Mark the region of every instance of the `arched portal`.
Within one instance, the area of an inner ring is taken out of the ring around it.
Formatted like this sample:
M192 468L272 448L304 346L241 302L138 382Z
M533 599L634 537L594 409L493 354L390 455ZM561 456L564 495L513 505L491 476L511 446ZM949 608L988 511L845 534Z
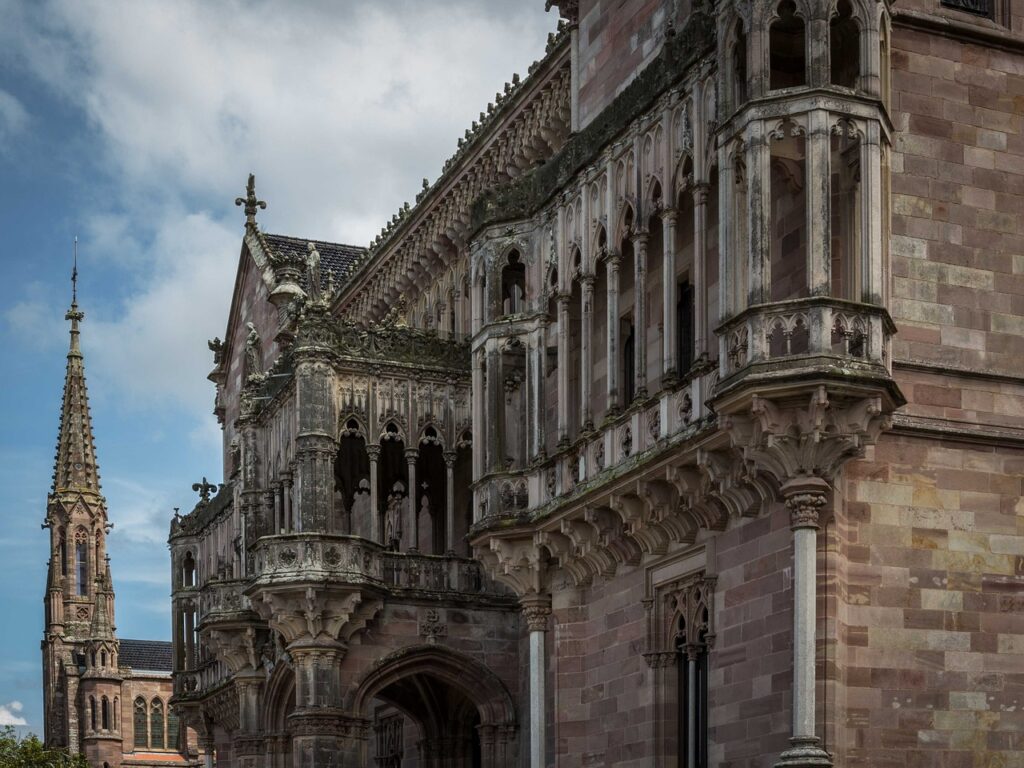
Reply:
M513 703L507 689L494 673L472 658L439 646L424 645L400 650L385 657L364 677L353 695L351 709L355 716L371 719L380 711L388 712L387 721L378 732L383 737L369 744L367 757L388 758L387 754L377 754L380 749L394 750L414 744L424 768L505 768L515 763L515 717Z

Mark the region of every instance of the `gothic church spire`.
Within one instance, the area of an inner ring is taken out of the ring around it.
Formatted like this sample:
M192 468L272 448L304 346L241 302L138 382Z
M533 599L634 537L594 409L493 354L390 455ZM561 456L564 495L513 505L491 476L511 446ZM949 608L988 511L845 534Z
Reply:
M69 347L54 472L52 493L81 492L100 496L99 474L86 385L83 356L80 347L80 335L79 324L84 318L84 313L79 310L77 303L77 262L72 275L72 302L64 318L71 322Z

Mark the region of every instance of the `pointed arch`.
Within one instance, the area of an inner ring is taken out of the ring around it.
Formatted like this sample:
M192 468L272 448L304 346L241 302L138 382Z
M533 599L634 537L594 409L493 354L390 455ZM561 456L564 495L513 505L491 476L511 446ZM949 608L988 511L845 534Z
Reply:
M468 655L438 645L420 645L401 649L382 658L359 682L350 695L350 708L356 716L365 717L370 703L383 689L400 680L419 674L431 676L455 688L477 707L481 726L512 726L516 724L515 706L507 687L490 669Z

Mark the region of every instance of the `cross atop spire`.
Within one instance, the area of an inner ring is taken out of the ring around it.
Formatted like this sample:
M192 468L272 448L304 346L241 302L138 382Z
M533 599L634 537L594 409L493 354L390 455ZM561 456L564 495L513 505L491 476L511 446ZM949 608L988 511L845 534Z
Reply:
M246 215L246 224L247 228L256 227L256 221L255 217L258 209L266 209L267 202L257 199L255 191L255 179L254 174L250 173L248 179L245 198L237 197L235 202L236 206L244 206L244 210Z
M80 333L79 324L84 318L84 313L79 310L77 303L77 237L75 243L75 260L72 275L72 302L65 316L70 323L70 342L68 354L52 490L54 494L71 491L80 491L99 495L100 489L94 439L89 408L84 369L84 361L79 342Z

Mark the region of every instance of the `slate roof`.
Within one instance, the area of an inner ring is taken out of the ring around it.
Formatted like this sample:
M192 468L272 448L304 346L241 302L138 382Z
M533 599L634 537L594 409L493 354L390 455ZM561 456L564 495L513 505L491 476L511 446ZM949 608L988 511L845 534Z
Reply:
M335 286L340 287L343 275L358 261L365 255L367 249L362 247L281 235L263 233L263 237L268 246L277 254L290 256L304 261L308 252L306 245L310 242L314 243L321 258L321 288L326 290L329 272L335 275Z
M171 672L173 668L172 659L172 643L167 641L121 639L119 645L119 665L130 667L135 671Z

